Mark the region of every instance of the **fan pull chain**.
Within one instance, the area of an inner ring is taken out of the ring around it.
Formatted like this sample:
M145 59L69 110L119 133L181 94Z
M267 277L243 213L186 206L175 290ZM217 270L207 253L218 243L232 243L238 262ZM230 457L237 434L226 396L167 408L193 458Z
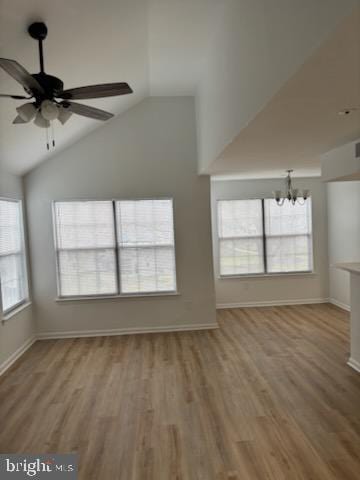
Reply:
M55 148L55 133L54 124L50 122L50 125L51 131L49 131L49 127L46 127L46 147L49 152L51 144L52 148Z
M46 144L48 152L50 150L49 139L49 130L47 126L46 129Z
M54 122L51 123L52 139L52 147L55 148L55 135Z

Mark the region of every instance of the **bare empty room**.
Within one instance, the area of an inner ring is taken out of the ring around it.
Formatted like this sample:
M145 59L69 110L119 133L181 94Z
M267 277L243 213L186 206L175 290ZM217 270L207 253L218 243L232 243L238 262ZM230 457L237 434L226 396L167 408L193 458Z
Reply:
M137 480L358 480L360 476L360 1L354 0L76 0L60 2L4 0L0 4L0 479Z

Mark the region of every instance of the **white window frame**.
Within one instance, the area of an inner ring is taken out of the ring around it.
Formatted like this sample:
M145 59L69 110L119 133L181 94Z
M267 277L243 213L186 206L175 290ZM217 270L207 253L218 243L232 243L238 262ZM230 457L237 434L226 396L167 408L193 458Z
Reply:
M264 272L255 273L233 274L221 274L219 272L218 278L223 279L254 277L267 277L288 276L315 275L314 258L314 250L313 243L314 245L313 230L313 210L312 197L308 197L311 202L311 208L310 212L311 216L311 227L310 244L311 250L310 263L312 268L310 270L279 272L267 272L267 265L266 237L265 226L265 200L270 199L269 197L257 198L226 198L217 199L216 204L216 217L217 225L216 223L217 244L218 260L217 264L218 272L220 271L220 243L221 239L219 235L218 216L218 202L224 201L261 200L262 204L263 228L263 241L264 263Z
M147 297L170 296L176 296L180 294L178 290L177 268L175 232L175 214L174 199L171 197L144 197L140 198L122 198L102 199L74 199L56 200L52 201L53 240L56 269L57 296L56 301L60 302L79 301L113 299ZM59 249L57 245L57 240L55 207L56 203L75 202L97 202L99 201L111 201L113 205L113 214L115 234L115 252L116 270L117 294L111 294L77 295L71 296L61 296L60 289ZM127 201L140 201L143 200L171 200L173 217L173 233L174 241L172 246L174 250L175 290L165 291L142 292L126 293L121 293L121 282L120 247L118 244L118 228L116 216L116 202Z
M81 299L104 298L113 298L119 295L118 285L119 287L118 278L118 270L115 264L116 285L117 293L103 294L73 295L67 295L65 296L61 295L61 279L60 270L59 253L65 250L58 247L57 239L56 203L68 203L108 202L113 202L112 200L94 199L67 199L65 200L57 200L52 202L52 211L53 233L53 241L55 253L56 274L57 292L57 300L72 300ZM116 232L114 227L114 244L115 262L117 257L116 248ZM102 247L94 247L89 249L93 251L105 249ZM86 249L68 249L73 251L88 250ZM113 222L114 220L114 208L112 204L113 216Z
M266 274L264 242L264 223L263 212L261 209L261 218L262 231L261 235L245 236L238 236L224 237L220 235L220 231L219 202L237 202L256 201L262 203L262 199L253 198L248 199L218 199L217 202L216 216L217 222L217 231L218 253L218 269L220 278L234 278L246 276L261 276ZM252 239L256 239L261 241L262 253L262 265L263 269L259 272L237 273L232 273L226 274L221 273L221 246L224 241L251 240Z
M113 202L115 214L116 245L116 251L118 266L118 285L120 296L127 296L160 295L164 294L164 295L177 293L177 279L176 258L175 235L174 205L173 198L148 198L144 199L140 199L114 200ZM141 292L131 292L121 293L122 289L121 280L121 250L132 249L137 247L119 245L119 227L117 221L117 214L116 203L126 201L132 202L141 201L162 201L160 200L170 201L172 210L172 217L173 223L172 236L173 240L172 244L156 245L145 245L138 247L145 249L153 249L172 248L174 253L174 277L175 285L173 290L160 290Z
M24 298L4 311L3 307L1 285L1 277L0 280L0 311L4 320L13 313L22 307L30 302L29 288L29 284L27 258L27 252L25 234L23 203L21 199L5 197L0 197L0 201L11 202L18 204L19 208L20 236L20 248L19 252L3 255L0 254L0 258L1 257L16 255L20 255L22 259L23 268L24 276Z

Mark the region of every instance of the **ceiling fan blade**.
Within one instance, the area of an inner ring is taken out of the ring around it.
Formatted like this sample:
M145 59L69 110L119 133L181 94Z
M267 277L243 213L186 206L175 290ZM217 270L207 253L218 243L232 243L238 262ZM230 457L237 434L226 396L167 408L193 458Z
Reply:
M33 97L28 97L17 95L4 94L0 94L0 98L4 98L21 99L28 99Z
M19 116L16 116L12 123L15 124L22 124L29 123L23 119L18 115Z
M124 82L119 83L113 83L94 85L87 86L70 89L60 92L57 96L64 99L76 99L74 100L85 99L100 98L112 96L124 95L132 93L133 91L129 85Z
M90 118L98 120L105 121L113 117L113 114L97 108L77 103L73 102L65 102L62 104L65 109L67 109L73 113Z
M23 67L19 63L14 60L0 58L0 67L4 70L27 90L28 90L34 93L39 93L44 94L45 92L43 88L37 80Z

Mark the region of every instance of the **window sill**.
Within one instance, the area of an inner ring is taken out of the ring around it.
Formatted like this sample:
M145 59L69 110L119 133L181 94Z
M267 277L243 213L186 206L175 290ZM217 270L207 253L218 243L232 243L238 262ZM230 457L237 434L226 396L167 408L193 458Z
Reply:
M286 277L290 277L295 276L293 277L308 276L315 276L318 274L314 271L309 271L307 272L288 272L278 273L258 274L254 274L232 275L218 275L217 279L221 280L230 279L255 279L257 278L262 279L282 277L282 278Z
M32 303L30 300L28 300L12 310L5 314L3 316L1 320L3 321L1 322L5 322L9 320L16 315L25 309L29 307Z
M68 297L58 297L54 300L58 303L77 302L99 301L100 300L104 301L109 300L134 299L152 298L155 297L179 296L181 294L177 291L172 292L158 292L148 293L130 294L116 295L90 296Z

